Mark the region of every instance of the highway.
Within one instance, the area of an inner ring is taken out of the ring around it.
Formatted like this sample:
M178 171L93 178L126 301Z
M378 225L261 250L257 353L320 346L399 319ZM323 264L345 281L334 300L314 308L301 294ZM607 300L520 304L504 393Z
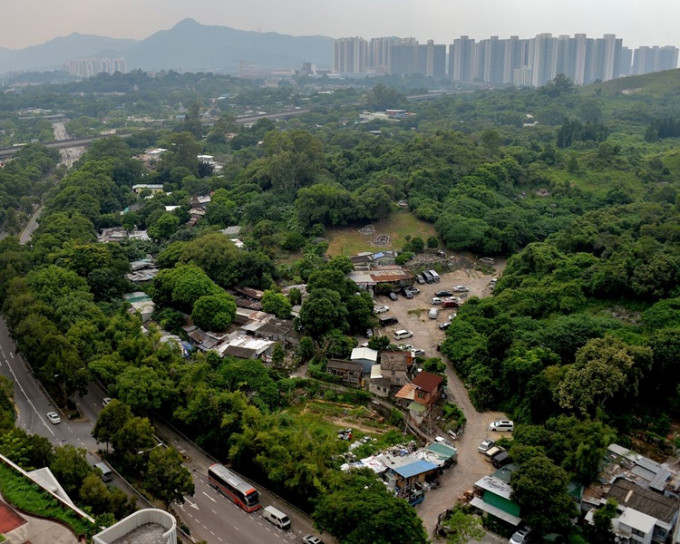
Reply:
M302 115L308 113L310 109L302 109L275 113L270 113L264 114L239 116L234 120L238 124L247 124L254 123L260 119L270 119L275 120ZM111 136L111 134L106 134L92 137L61 140L41 144L48 148L61 149L67 149L87 146L94 141ZM21 149L24 145L15 145L15 146L0 148L0 159L11 157ZM131 133L118 133L114 135L123 138L131 137ZM203 125L212 125L213 121L205 121Z
M311 520L259 486L261 504L275 506L290 516L292 528L288 532L282 531L262 518L260 511L249 514L243 511L207 484L207 467L215 461L163 423L154 421L158 435L164 443L174 445L186 458L185 464L192 474L195 486L195 496L185 498L186 502L182 505L174 505L179 518L189 529L194 538L212 543L227 544L259 544L273 542L301 542L302 536L314 532ZM14 381L15 402L18 414L17 426L31 433L47 437L55 446L69 444L87 449L88 460L92 465L101 460L98 452L99 446L91 435L91 430L101 408L105 393L92 383L86 396L76 399L81 416L78 420L67 420L62 413L62 423L54 425L47 420L46 413L50 411L58 411L40 385L21 355L16 353L16 347L9 333L4 319L0 318L0 373ZM114 482L130 494L132 490L127 483L116 477ZM333 539L326 535L323 540L327 543L332 543Z

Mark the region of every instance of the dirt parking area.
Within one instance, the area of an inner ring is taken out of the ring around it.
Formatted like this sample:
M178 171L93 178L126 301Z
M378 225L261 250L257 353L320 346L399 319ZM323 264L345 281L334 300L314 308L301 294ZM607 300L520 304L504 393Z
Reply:
M410 344L425 351L425 357L440 356L435 347L445 339L445 331L439 329L439 324L446 322L452 314L456 314L456 308L444 308L440 305L433 305L431 301L437 291L444 290L453 290L454 287L462 285L470 290L466 293L452 293L462 298L475 296L482 297L490 296L492 292L489 283L491 279L500 275L505 267L505 261L496 263L495 270L492 274L485 274L478 270L472 269L459 269L452 272L439 274L441 278L439 283L425 284L414 284L420 289L420 293L409 299L399 293L397 301L392 301L386 296L375 296L375 305L385 305L389 307L389 311L380 315L380 317L394 316L400 322L396 325L377 328L376 333L388 335L395 343ZM413 338L397 341L394 337L394 330L407 329L413 332ZM428 314L431 308L438 308L438 317L434 319L429 319Z

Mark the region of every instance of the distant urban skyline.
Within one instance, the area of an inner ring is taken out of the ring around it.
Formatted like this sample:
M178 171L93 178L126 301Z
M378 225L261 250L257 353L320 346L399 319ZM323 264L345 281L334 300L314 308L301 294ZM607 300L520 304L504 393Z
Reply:
M675 0L551 0L545 3L534 0L487 0L483 2L443 2L439 0L292 0L286 2L267 0L196 0L189 2L183 0L0 0L4 15L0 20L0 47L17 49L40 44L74 32L119 38L143 39L158 31L170 28L184 18L191 17L203 24L229 26L236 29L296 35L323 35L335 38L346 36L410 36L424 43L430 38L438 43L448 43L462 34L478 40L494 35L508 39L511 35L532 36L542 33L557 35L583 33L594 36L613 34L623 37L630 49L645 45L680 45L677 23L680 18L680 2Z
M355 75L410 75L419 74L439 80L446 78L456 82L478 82L522 86L541 86L561 74L566 75L576 86L601 81L607 81L623 76L638 75L677 68L679 51L676 46L642 46L632 49L624 45L623 39L613 34L606 34L600 37L590 37L583 33L555 36L549 33L541 33L531 38L516 36L508 38L492 36L478 41L465 35L455 39L450 44L438 44L431 40L420 44L415 38L387 37L375 37L368 40L358 36L336 39L334 45L334 71L340 74Z

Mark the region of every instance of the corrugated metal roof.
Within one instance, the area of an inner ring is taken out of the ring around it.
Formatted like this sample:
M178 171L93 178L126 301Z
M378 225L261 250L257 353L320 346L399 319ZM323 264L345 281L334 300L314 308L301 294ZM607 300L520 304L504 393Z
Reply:
M363 359L375 362L377 360L378 352L370 348L364 347L359 347L352 350L350 359L352 360Z
M427 461L421 460L416 462L393 469L399 475L404 478L410 478L417 475L432 471L437 469L437 466Z
M456 449L445 444L435 443L428 445L426 449L445 459L449 459L457 456L457 451Z
M470 502L471 505L491 515L507 522L514 526L518 526L522 520L518 517L508 513L501 509L491 504L487 503L482 499L478 497L474 497Z

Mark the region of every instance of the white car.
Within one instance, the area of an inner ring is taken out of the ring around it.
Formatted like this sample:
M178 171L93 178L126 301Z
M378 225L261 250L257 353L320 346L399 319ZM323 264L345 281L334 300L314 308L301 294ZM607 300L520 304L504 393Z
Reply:
M374 308L374 312L377 314L383 313L389 311L389 306L385 305L381 305L379 306L375 306Z
M55 412L48 412L46 415L48 419L51 423L55 425L61 423L61 420L59 415Z
M466 286L462 285L458 285L453 288L453 291L456 292L461 293L468 292L469 290Z
M112 401L112 398L108 397L105 397L102 402L102 406L105 407Z
M484 453L494 446L495 446L495 441L491 439L485 439L478 447L478 452L483 453Z
M308 544L324 544L322 540L318 537L314 535L307 535L303 537L303 543Z
M443 302L444 301L440 298L438 297L434 297L431 299L431 303L434 305L442 304Z
M419 348L416 348L412 350L412 352L414 357L421 357L425 355L425 351L424 350Z
M513 432L514 428L514 424L513 421L507 420L498 420L489 424L489 430L494 432L501 431Z
M529 536L532 530L528 528L522 528L517 531L513 534L509 540L509 544L526 544L529 540Z

